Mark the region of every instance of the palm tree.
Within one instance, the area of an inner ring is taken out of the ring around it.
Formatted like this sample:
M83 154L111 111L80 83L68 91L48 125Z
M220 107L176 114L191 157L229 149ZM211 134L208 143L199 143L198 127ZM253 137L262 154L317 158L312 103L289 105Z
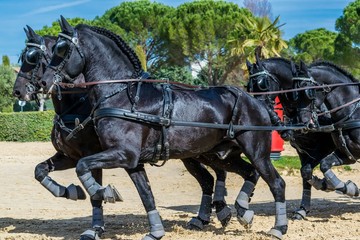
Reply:
M280 56L280 51L285 48L287 48L287 43L281 38L281 34L280 27L284 25L277 26L279 20L279 16L272 22L266 17L256 18L252 18L244 17L244 23L237 24L228 43L231 47L231 54L234 56L241 56L245 59L246 58L254 61L255 55L254 53L256 49L260 49L260 57L265 58L276 56Z

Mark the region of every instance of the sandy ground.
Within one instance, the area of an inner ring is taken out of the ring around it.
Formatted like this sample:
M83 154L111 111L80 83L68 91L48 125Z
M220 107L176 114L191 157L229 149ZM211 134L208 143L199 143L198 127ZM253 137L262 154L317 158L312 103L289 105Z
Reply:
M35 239L40 240L59 239L79 239L80 234L91 225L91 208L89 200L77 201L55 198L36 181L33 173L35 165L51 156L55 151L50 143L20 143L0 142L0 162L2 167L0 171L1 194L0 209L0 240L10 240ZM237 221L233 204L243 181L237 175L229 174L227 183L228 193L227 200L233 210L234 216L226 229L222 229L220 223L213 217L211 224L202 232L186 230L185 227L188 220L196 214L201 195L199 186L185 169L179 160L172 160L160 168L147 166L148 173L159 210L167 232L163 240L185 239L189 240L212 239L220 240L249 239L261 240L272 239L264 234L274 225L274 204L272 196L266 184L261 180L256 188L254 196L250 206L255 212L254 222L251 230L247 231ZM330 239L360 239L360 198L353 199L334 193L329 193L314 191L312 211L306 221L295 221L289 220L289 231L283 238L292 240L301 239L313 240ZM106 228L104 239L130 240L135 239L140 239L148 232L147 219L143 206L129 177L120 169L104 171L104 183L111 183L115 185L125 199L122 203L104 205ZM288 217L299 204L301 196L301 179L298 173L290 174L283 171L282 175L287 183L286 194L288 206ZM72 183L79 184L74 169L51 173L52 178L65 185ZM358 166L352 165L353 171L339 171L340 178L345 180L351 179L360 186L360 178ZM295 153L287 146L283 155L290 155Z

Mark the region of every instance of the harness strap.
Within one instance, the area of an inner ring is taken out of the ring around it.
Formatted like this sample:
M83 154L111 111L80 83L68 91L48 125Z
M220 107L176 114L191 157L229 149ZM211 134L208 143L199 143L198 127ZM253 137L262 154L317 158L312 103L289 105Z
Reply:
M356 159L348 148L346 144L345 138L343 134L343 130L349 130L353 129L360 128L360 120L354 120L345 122L342 123L334 124L335 127L338 128L339 136L339 138L341 142L341 146L342 146L345 153L348 157L348 158L354 162L358 160Z
M241 92L234 88L235 87L228 86L227 88L230 93L235 97L235 102L232 111L231 122L230 120L229 126L227 132L227 137L230 137L228 138L233 139L235 136L235 132L233 123L234 123L238 114L238 110L239 110L238 104L241 93Z
M128 110L115 108L102 108L94 111L94 120L106 117L112 117L135 121L163 126L173 126L196 127L220 129L225 130L229 128L229 124L206 123L204 122L194 122L175 120L156 115L138 112L132 112ZM300 126L261 126L237 125L233 125L234 130L237 131L243 130L248 131L261 131L284 130L302 130L306 127L302 125Z
M344 138L342 129L339 129L339 137L341 144L342 148L349 159L355 162L356 162L356 158L353 155L348 148L346 144L345 138Z
M164 160L162 164L161 165L151 164L151 165L159 167L164 165L166 162L170 157L170 145L168 139L168 134L169 126L162 125L161 132L162 132L158 143L156 147L153 161L155 162L159 159L160 159ZM162 117L165 118L170 119L172 114L173 106L172 96L172 92L171 88L169 84L162 85L164 99L163 104L163 108Z

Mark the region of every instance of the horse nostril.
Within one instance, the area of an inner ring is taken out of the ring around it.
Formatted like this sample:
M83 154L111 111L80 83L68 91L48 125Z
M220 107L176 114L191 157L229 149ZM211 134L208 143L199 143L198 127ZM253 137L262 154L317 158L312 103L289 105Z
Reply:
M15 90L13 92L13 96L18 97L19 97L21 93L19 92L21 91Z
M41 81L41 83L42 87L46 87L47 83L46 85L46 81Z

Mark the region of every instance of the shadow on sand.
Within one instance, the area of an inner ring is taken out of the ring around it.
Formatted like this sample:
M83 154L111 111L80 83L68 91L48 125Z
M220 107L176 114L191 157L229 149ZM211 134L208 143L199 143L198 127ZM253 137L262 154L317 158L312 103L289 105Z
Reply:
M89 228L91 223L91 216L66 219L53 219L49 220L35 219L28 219L0 218L0 230L5 230L10 233L29 233L61 238L68 240L75 239L79 239L80 234ZM148 233L149 228L146 215L123 214L119 215L105 215L106 229L106 233L105 238L117 239L116 234L122 234L121 240L127 239L126 236L130 236L136 233L144 235ZM312 199L313 208L309 216L317 218L315 221L325 221L335 215L358 212L360 208L360 199L353 200L345 197L333 199ZM185 228L188 221L191 217L196 216L198 206L194 205L181 205L177 206L160 206L159 209L161 215L161 209L168 209L174 211L175 220L168 220L163 216L163 221L166 232L176 231L176 227ZM274 216L274 202L250 203L250 208L255 211L256 216ZM291 217L292 212L299 204L300 200L289 200L287 205L288 209L288 217ZM211 225L206 227L204 231L209 231L215 234L227 234L226 230L217 228ZM229 233L236 235L246 231L243 228ZM229 206L233 209L233 216L237 215L233 205ZM261 230L259 233L262 234Z

